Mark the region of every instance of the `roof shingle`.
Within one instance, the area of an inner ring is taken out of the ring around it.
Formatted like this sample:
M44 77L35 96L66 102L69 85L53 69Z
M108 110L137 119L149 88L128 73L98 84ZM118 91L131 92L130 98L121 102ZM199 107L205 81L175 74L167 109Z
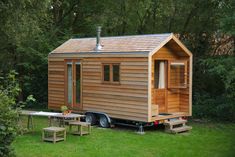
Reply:
M166 33L168 34L161 34L141 35L126 36L106 37L101 37L101 42L102 48L103 49L98 52L142 52L151 51L155 48L165 40L172 34L170 33ZM66 53L92 52L96 52L95 48L96 46L96 38L80 38L78 39L70 39L54 50L53 49L52 53Z

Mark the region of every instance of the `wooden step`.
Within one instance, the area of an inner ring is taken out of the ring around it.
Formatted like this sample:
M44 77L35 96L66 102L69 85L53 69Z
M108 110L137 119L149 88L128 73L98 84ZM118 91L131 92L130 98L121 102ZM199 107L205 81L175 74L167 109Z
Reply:
M175 120L164 122L164 125L171 125L172 126L181 124L185 124L187 121L188 120L178 119L180 120Z
M169 132L174 133L177 134L175 133L185 132L190 130L193 128L190 126L186 126L185 124L185 126L174 128L170 130L166 131Z

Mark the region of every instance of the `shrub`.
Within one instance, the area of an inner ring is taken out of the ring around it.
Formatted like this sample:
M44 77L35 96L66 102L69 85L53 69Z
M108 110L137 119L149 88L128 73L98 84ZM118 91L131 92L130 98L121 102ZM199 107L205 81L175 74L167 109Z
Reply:
M0 155L1 157L14 156L14 153L11 147L11 143L12 143L16 135L17 130L17 126L18 110L16 104L16 98L20 90L19 87L17 80L16 81L15 76L16 72L12 71L5 77L1 77L0 84Z
M196 62L195 66L193 92L193 116L201 118L211 118L221 120L231 121L235 121L235 56L220 56L218 57L213 57L201 59Z

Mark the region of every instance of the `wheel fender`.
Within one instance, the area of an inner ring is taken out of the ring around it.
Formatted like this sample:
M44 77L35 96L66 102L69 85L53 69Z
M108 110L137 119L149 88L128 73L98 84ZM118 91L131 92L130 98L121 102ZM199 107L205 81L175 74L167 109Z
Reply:
M111 119L106 113L100 112L89 111L85 112L85 116L86 115L89 113L91 113L97 115L104 115L108 120L109 124L111 124Z

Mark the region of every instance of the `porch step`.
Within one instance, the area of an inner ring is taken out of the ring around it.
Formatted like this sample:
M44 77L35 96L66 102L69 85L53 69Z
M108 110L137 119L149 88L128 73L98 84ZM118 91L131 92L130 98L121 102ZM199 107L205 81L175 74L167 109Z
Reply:
M164 122L165 128L165 132L169 133L173 133L175 134L188 131L192 129L192 128L193 127L189 126L186 125L187 121L188 120L181 119L180 117L177 119L169 120Z
M172 125L172 126L181 124L185 124L187 121L188 120L179 119L178 120L168 121L163 124L168 125Z
M192 129L192 127L190 126L186 126L185 124L185 126L174 128L170 130L170 132L175 134L188 131Z

